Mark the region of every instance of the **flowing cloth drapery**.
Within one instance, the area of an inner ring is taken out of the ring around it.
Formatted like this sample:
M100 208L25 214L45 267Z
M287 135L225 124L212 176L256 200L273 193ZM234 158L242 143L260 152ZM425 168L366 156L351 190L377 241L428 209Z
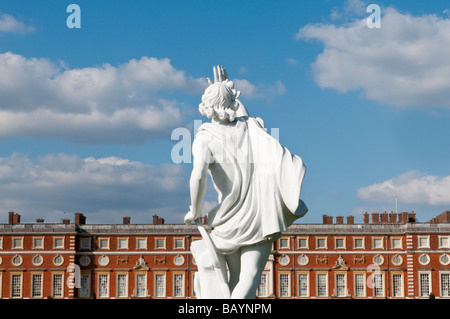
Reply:
M273 240L279 237L283 231L306 212L304 204L300 199L301 187L306 169L301 158L292 154L273 137L267 133L262 120L250 117L238 117L234 125L224 129L213 123L205 123L199 129L195 139L206 137L213 141L212 145L221 149L221 153L211 150L215 161L221 165L229 165L228 169L233 169L233 178L230 189L220 189L219 183L214 183L218 196L219 204L208 213L208 225L213 229L210 234L216 248L220 253L228 254L243 246L253 245L268 240ZM213 182L216 177L212 175Z

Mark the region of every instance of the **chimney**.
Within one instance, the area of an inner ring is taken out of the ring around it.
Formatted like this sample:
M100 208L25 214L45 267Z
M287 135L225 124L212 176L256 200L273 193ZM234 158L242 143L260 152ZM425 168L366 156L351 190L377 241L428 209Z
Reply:
M396 214L392 212L389 215L389 222L392 223L397 223L397 214Z
M75 215L75 224L77 225L81 225L85 224L86 220L86 218L82 213L76 212Z
M20 222L20 218L21 216L19 214L15 213L13 217L13 224L19 224Z
M125 225L129 225L131 220L131 217L127 216L124 216L123 219L123 224Z
M370 223L369 216L369 215L366 211L363 216L364 220L364 224L368 224Z
M42 218L37 218L36 221L38 223L44 223L44 219Z
M160 225L164 224L164 219L155 214L154 216L153 214L153 224L156 225Z
M206 226L208 218L206 214L203 218L203 224L205 224Z
M65 224L70 224L70 219L66 218L67 219L62 219L62 223Z
M408 214L408 222L414 223L415 221L416 223L416 216L413 210L412 212Z
M10 225L14 224L14 212L10 211L8 214L8 224L10 224Z
M331 216L323 215L323 224L332 224L333 222L333 217Z
M354 216L350 216L352 215L348 216L347 217L347 224L353 225L354 223Z
M336 219L336 224L343 224L343 221L344 217L342 216L337 216Z
M372 222L373 224L378 223L380 222L379 217L380 214L375 212L376 213L372 213Z
M381 223L388 223L388 215L386 211L383 213L381 213Z

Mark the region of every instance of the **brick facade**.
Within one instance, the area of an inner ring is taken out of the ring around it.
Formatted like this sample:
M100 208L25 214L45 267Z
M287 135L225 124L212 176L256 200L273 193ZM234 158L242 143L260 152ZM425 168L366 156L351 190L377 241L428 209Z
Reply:
M19 215L10 211L7 224L0 224L0 298L13 299L65 298L69 299L96 298L195 298L193 290L193 276L197 269L189 250L191 241L201 238L196 228L182 225L164 224L164 218L154 215L152 224L132 224L130 216L123 217L123 224L87 224L84 214L76 213L73 224L67 218L60 223L46 223L41 219L33 223L21 223ZM350 298L429 298L430 294L438 298L450 298L450 225L447 211L426 223L416 223L414 212L397 214L389 213L364 214L363 223L357 224L353 216L337 216L335 223L332 216L323 215L323 224L294 224L274 243L273 250L264 270L258 292L259 298L305 298L309 299Z

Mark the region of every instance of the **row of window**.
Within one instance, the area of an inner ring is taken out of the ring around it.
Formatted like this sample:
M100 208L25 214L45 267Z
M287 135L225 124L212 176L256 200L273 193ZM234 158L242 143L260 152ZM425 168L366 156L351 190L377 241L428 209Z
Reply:
M122 250L126 250L130 249L130 241L133 240L137 250L144 250L152 248L148 246L148 237L134 237L130 239L129 237L116 237L116 247L112 247L111 242L111 237L99 237L97 240L97 248L101 250L108 250L113 249ZM155 237L154 240L154 249L167 249L167 242L169 240L165 237ZM173 249L185 250L185 237L172 237L173 243ZM80 250L88 250L92 249L92 242L91 238L80 238Z
M134 288L130 289L129 284L130 282L129 273L116 273L116 284L115 292L111 290L111 273L101 273L97 274L97 287L96 291L92 291L91 282L91 273L81 274L79 279L78 294L78 298L92 298L94 293L97 298L127 298L131 297L140 298L146 298L150 297L148 283L148 274L145 272L132 274L135 280ZM67 287L64 278L64 273L51 273L51 291L49 296L43 296L44 273L32 273L29 294L30 298L45 298L49 297L56 298L64 298L64 291ZM9 298L23 298L24 296L24 285L23 273L18 272L10 274L10 294ZM166 273L155 273L154 278L153 297L160 298L167 297ZM181 298L186 297L185 292L185 273L174 273L173 278L172 297L177 297ZM0 289L3 275L0 272ZM0 297L9 297L7 296L1 296L1 288L0 290Z
M52 248L55 249L65 249L65 237L63 236L52 236ZM24 248L24 237L22 236L13 236L11 240L11 249L19 249L23 250ZM35 249L44 249L44 236L33 236L32 239L32 248ZM8 247L4 247L3 242L4 242L3 237L0 237L0 249L8 249Z
M413 294L409 290L405 292L405 274L402 272L392 272L390 278L390 282L386 283L386 273L382 272L369 273L363 272L357 272L353 273L352 293L348 284L348 273L337 272L332 274L328 273L320 272L313 274L309 272L299 272L296 277L296 286L295 297L300 297L309 298L313 297L320 298L337 297L344 298L348 297L365 298L369 297L378 298L392 297L399 298L403 298ZM450 297L450 271L442 271L436 274L439 276L439 287L432 287L432 273L428 271L418 273L419 292L418 293L419 297L427 298L434 292L439 291L439 296L446 298ZM290 272L279 272L278 277L279 285L277 295L282 298L288 298L292 297L292 281ZM263 273L257 292L257 297L269 297L268 274ZM312 289L311 276L315 276L314 291ZM334 282L333 287L330 287L330 276L334 276ZM389 284L389 291L386 290Z
M64 279L64 272L59 272L51 273L51 292L49 296L44 296L43 294L44 274L40 272L31 273L30 295L31 298L45 298L43 297L64 298L64 290L65 286ZM9 298L24 298L24 291L23 272L14 272L10 274L10 294ZM3 280L3 276L0 272L0 288L1 288ZM0 293L0 297L4 298L9 296L1 296L2 289L0 289Z
M353 247L347 247L347 238L344 236L338 236L334 237L334 247L328 247L328 236L321 237L315 237L315 249L351 249L349 248L358 249L366 249L366 242L368 237L352 237L352 243ZM385 249L386 239L384 236L377 236L375 237L371 237L371 249ZM389 237L390 245L389 249L404 249L403 244L403 237ZM417 236L418 244L418 249L430 249L430 236ZM297 249L310 249L309 244L310 242L309 237L297 237ZM450 248L450 236L447 235L443 236L438 236L438 244L440 249ZM291 249L291 239L287 237L282 237L279 241L279 249Z
M328 257L324 256L323 258L316 256L314 260L310 260L310 256L303 254L297 257L297 263L301 266L307 266L311 261L316 264L321 261L328 261ZM381 254L377 254L372 257L371 262L379 266L383 265L385 261L385 257ZM404 259L400 254L396 254L391 257L391 261L393 265L398 266L403 265ZM450 263L450 255L446 253L439 255L439 262L444 266L448 266ZM421 254L418 258L419 263L424 266L429 264L431 260L430 256L427 254ZM291 260L289 255L281 255L278 260L282 266L287 266ZM355 255L353 258L353 262L360 261L366 262L366 255L358 259Z

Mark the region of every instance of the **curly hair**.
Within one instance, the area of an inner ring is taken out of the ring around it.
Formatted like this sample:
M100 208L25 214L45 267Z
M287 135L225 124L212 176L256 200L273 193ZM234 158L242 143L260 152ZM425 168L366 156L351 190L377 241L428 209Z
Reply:
M220 82L212 84L207 88L202 96L202 101L199 105L199 112L205 117L223 122L227 121L232 122L236 119L236 111L239 106L239 102L237 99L240 93L233 89L233 84L230 80L226 82Z

